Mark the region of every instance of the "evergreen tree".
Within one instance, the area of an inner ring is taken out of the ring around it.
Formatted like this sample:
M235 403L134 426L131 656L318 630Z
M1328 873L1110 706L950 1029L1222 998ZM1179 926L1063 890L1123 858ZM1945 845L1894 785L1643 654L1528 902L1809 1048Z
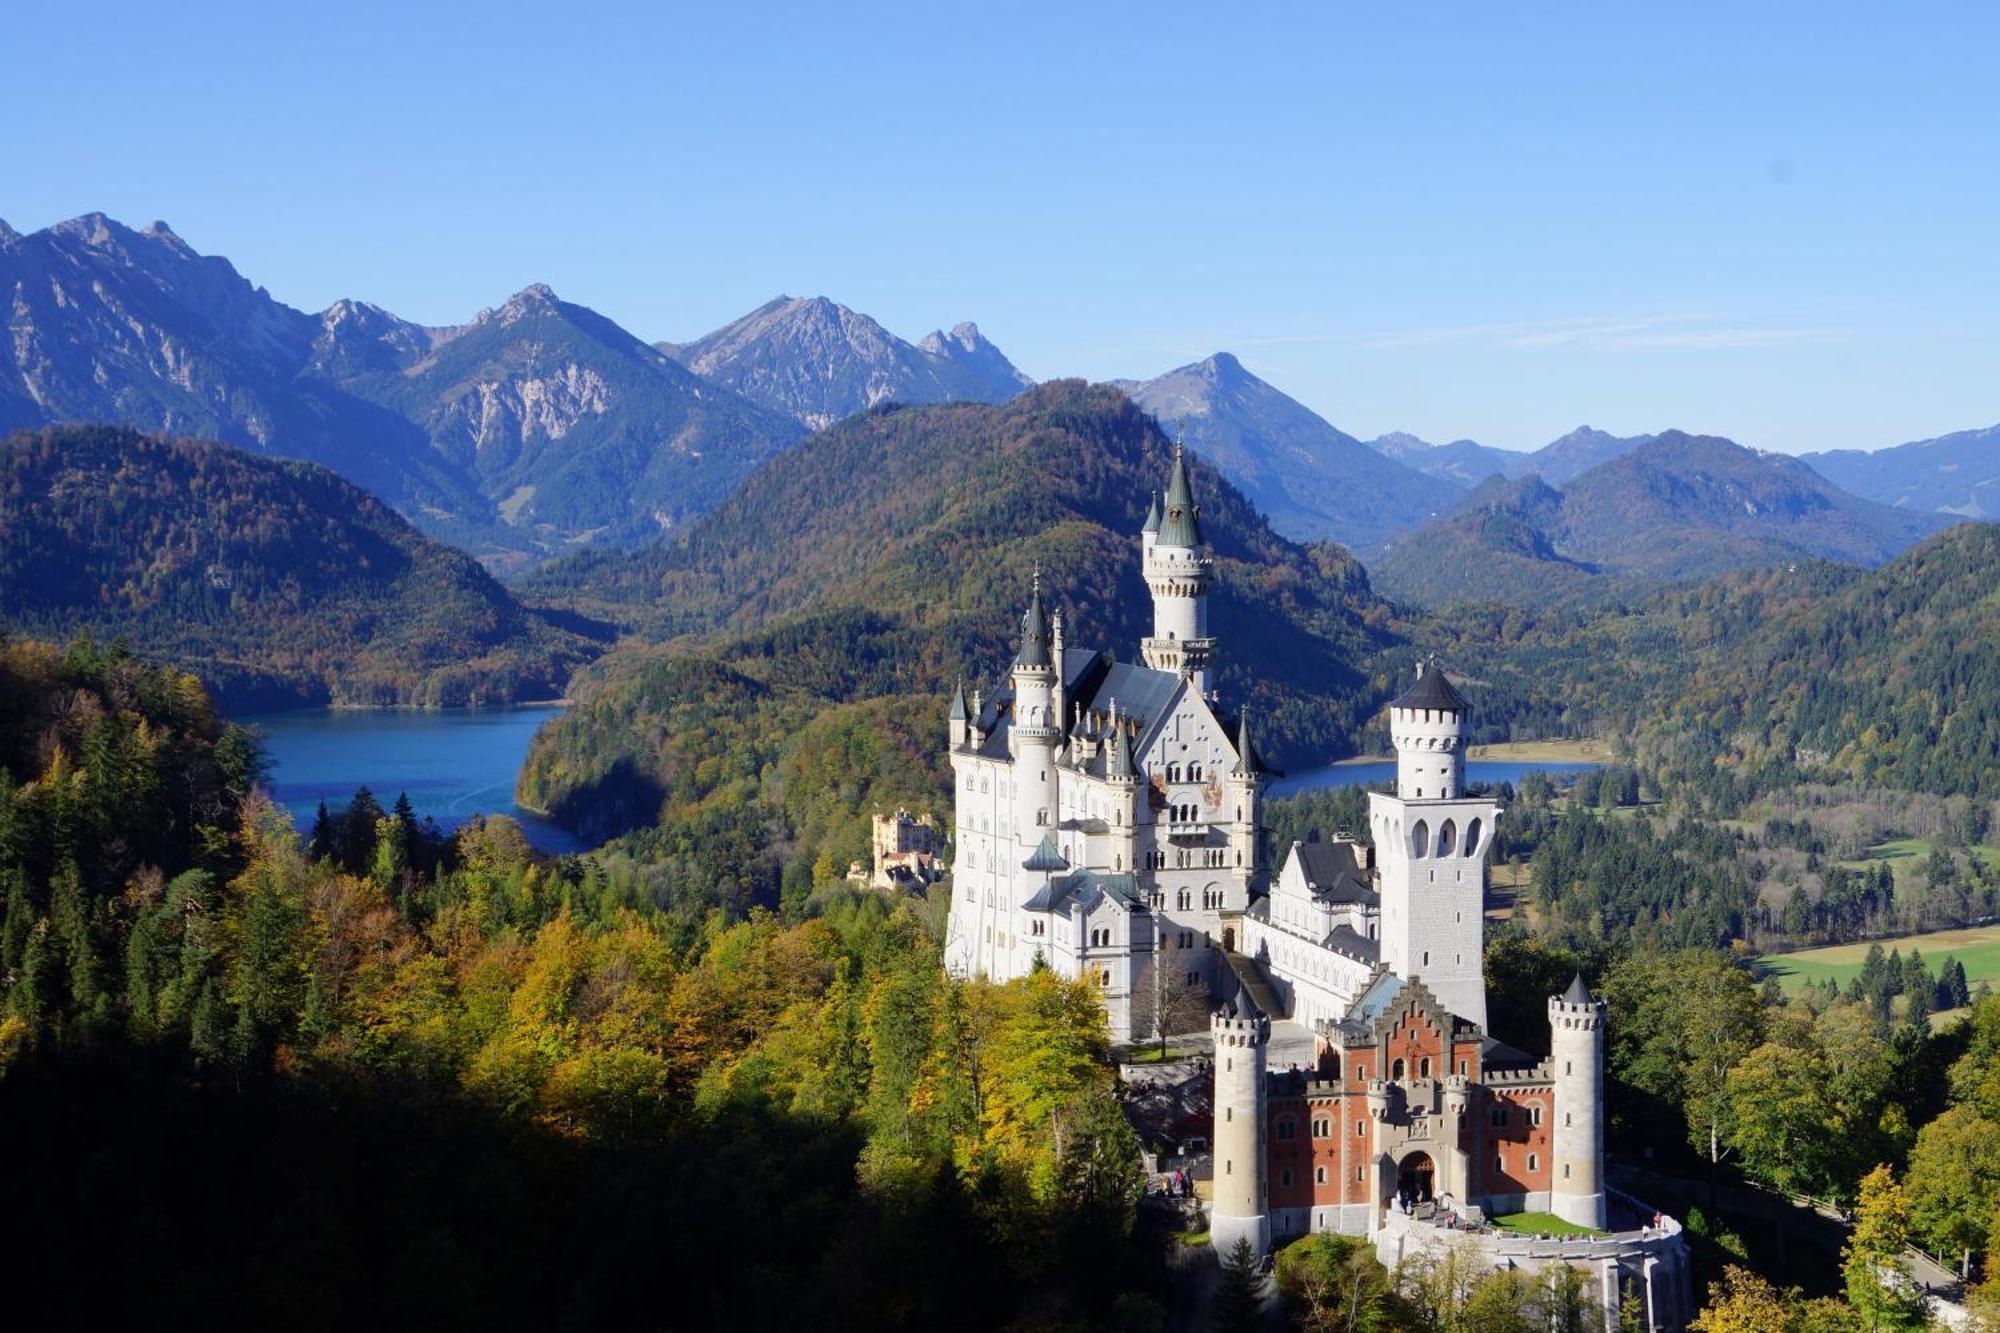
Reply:
M1239 1239L1221 1259L1221 1276L1211 1308L1211 1326L1215 1333L1255 1333L1263 1321L1255 1252L1247 1239Z
M320 800L307 843L307 855L316 860L329 859L337 854L339 843L338 833L325 800Z

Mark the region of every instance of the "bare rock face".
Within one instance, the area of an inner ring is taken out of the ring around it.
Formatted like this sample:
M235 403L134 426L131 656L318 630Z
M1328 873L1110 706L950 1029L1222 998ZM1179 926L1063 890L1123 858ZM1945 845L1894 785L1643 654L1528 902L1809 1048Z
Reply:
M638 541L719 501L746 475L803 434L801 426L697 377L611 322L537 283L458 328L425 328L368 303L343 299L316 316L287 307L245 279L224 259L200 255L161 221L138 232L97 213L23 236L0 224L0 299L7 309L8 337L0 346L0 431L61 421L102 421L164 434L204 437L321 463L388 500L428 531L515 567L564 549L575 540Z
M718 330L687 344L660 344L660 350L689 369L816 430L883 402L922 403L961 400L1005 402L1031 384L971 322L957 325L949 335L935 331L916 346L901 340L872 318L822 297L799 299L781 296Z

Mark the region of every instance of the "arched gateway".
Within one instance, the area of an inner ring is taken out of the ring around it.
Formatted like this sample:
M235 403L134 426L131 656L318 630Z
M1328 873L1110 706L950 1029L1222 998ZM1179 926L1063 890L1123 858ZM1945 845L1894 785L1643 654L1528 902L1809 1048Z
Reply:
M1414 1204L1433 1201L1436 1196L1436 1174L1434 1161L1427 1153L1419 1151L1411 1154L1400 1163L1398 1178L1398 1192L1400 1197Z

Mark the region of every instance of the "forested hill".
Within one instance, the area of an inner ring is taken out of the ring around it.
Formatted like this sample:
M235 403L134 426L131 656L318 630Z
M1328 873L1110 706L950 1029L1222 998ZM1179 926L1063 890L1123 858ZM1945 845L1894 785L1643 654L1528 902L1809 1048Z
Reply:
M1130 662L1151 622L1137 539L1152 491L1165 482L1172 448L1152 420L1116 390L1069 381L1044 385L1003 406L960 404L874 410L819 434L772 463L680 540L626 556L577 558L545 573L534 590L669 642L621 649L578 678L573 709L538 735L521 778L522 799L597 837L657 824L655 853L674 856L690 878L754 899L803 895L866 855L867 810L901 801L936 810L949 797L942 757L945 697L956 677L991 689L1011 659L1018 619L1036 565L1075 645L1103 646ZM1276 536L1243 497L1197 460L1193 481L1221 576L1212 611L1225 707L1255 702L1259 745L1280 765L1349 751L1409 658L1400 630L1356 563L1336 546L1301 547Z
M1669 431L1638 443L1554 488L1534 477L1480 487L1451 514L1417 531L1391 540L1370 567L1381 587L1396 597L1431 606L1466 600L1494 600L1541 607L1561 601L1612 600L1642 586L1710 579L1731 570L1824 558L1866 566L1878 565L1951 522L1946 516L1883 505L1844 492L1795 458L1757 452L1725 439Z
M1718 804L1729 804L1733 789L1756 791L1803 781L1845 781L1946 794L2000 796L2000 559L2000 526L1966 522L1927 540L1875 571L1815 561L1731 575L1693 589L1664 592L1606 613L1510 621L1485 644L1460 642L1454 651L1472 659L1490 653L1496 678L1562 689L1583 728L1633 736L1642 758L1699 786L1717 786Z
M1150 418L1116 390L1066 380L1043 386L1005 405L958 404L878 409L821 433L760 471L725 505L694 523L682 538L627 555L587 554L553 567L529 586L536 595L615 620L654 638L700 632L802 657L833 652L837 660L812 659L827 692L845 695L944 690L958 674L974 682L1004 668L1034 568L1069 617L1071 643L1105 646L1130 661L1150 626L1150 598L1141 574L1138 537L1152 493L1165 482L1173 448ZM1397 639L1358 562L1335 545L1301 546L1279 537L1239 492L1197 457L1192 471L1205 535L1214 545L1220 585L1211 610L1225 696L1255 699L1272 719L1271 744L1300 756L1351 742L1381 686L1362 667ZM864 625L870 643L836 643Z
M323 702L390 704L491 703L561 694L571 670L590 655L591 644L521 606L470 557L421 535L383 503L318 466L260 457L212 443L158 439L114 427L56 427L0 440L0 623L10 630L61 639L83 631L195 672L232 708Z

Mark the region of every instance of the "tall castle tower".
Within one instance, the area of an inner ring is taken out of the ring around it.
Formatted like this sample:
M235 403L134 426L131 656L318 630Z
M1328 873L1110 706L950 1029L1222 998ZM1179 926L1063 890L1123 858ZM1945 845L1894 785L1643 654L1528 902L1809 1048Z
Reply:
M1550 1059L1555 1088L1550 1211L1569 1222L1598 1229L1606 1227L1606 1201L1602 1183L1603 1139L1605 1003L1591 995L1579 974L1564 995L1550 998L1548 1007L1552 1038Z
M1154 631L1140 646L1146 667L1188 675L1203 698L1211 695L1215 640L1209 635L1207 598L1213 581L1213 563L1203 545L1199 522L1199 508L1192 495L1183 452L1177 445L1163 508L1156 506L1149 515L1142 537L1143 568L1154 602Z
M1214 1090L1214 1195L1210 1219L1212 1243L1217 1254L1226 1257L1239 1239L1247 1239L1260 1257L1269 1251L1270 1227L1266 1204L1266 1153L1264 1135L1267 1106L1266 1062L1272 1024L1245 991L1240 991L1235 999L1212 1015Z
M1390 704L1391 738L1399 759L1396 794L1370 793L1370 818L1380 871L1381 960L1405 979L1420 979L1447 1009L1484 1027L1487 1013L1482 960L1486 846L1500 811L1494 801L1464 796L1464 744L1469 731L1466 703L1441 670L1419 665L1416 682Z
M1011 732L1015 764L1015 839L1020 851L1017 861L1054 835L1059 805L1055 753L1063 735L1058 696L1060 672L1054 653L1054 639L1036 571L1029 605L1023 615L1020 647L1012 671L1014 717Z

